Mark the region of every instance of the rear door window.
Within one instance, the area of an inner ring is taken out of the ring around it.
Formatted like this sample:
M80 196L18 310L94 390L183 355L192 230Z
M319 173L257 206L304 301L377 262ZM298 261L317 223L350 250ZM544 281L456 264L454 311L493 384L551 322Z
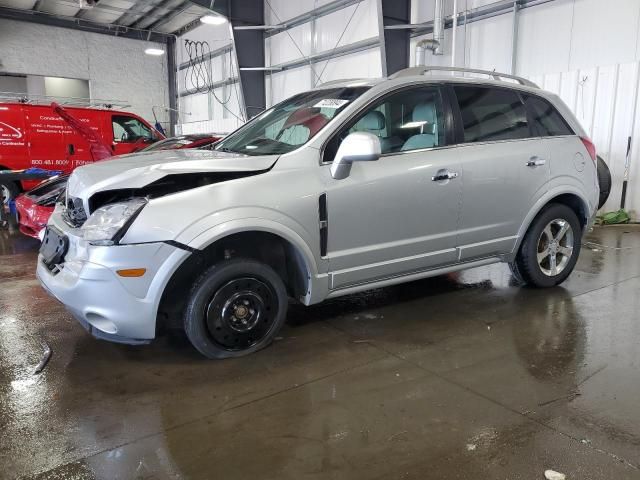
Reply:
M542 99L531 96L526 99L526 104L529 110L536 131L539 136L552 136L573 135L573 132L559 112L548 102Z
M463 137L464 143L499 141L523 139L531 136L528 122L526 109L518 93L509 89L468 86L453 86L458 102L462 121Z

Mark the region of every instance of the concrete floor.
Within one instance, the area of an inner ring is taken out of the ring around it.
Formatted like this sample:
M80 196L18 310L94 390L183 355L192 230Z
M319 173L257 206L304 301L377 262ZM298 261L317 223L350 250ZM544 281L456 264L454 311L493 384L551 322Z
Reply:
M544 291L515 287L507 267L500 265L355 295L310 308L293 307L287 327L272 347L246 358L227 361L205 361L181 338L162 338L148 347L128 347L93 340L61 307L41 290L33 274L37 243L0 230L0 478L116 478L289 479L539 479L548 467L565 473L569 479L640 479L640 228L610 227L591 234L588 239L606 247L586 244L575 272L562 287ZM53 346L53 358L41 375L32 374L42 352L41 339Z

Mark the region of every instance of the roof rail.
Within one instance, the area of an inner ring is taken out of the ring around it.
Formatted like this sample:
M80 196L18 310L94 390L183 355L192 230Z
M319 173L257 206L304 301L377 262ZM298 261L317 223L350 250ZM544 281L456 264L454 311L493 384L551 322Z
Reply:
M503 79L508 79L513 80L524 86L535 88L539 88L539 86L529 80L518 76L492 71L456 67L434 66L417 66L415 67L410 67L399 71L389 76L390 79L411 76L418 76L423 75L429 72L450 72L467 73L485 75L489 76L498 81L503 81Z
M0 103L5 102L13 102L32 105L43 105L50 106L53 101L63 106L91 108L104 108L108 109L115 108L127 108L132 105L122 101L105 99L92 99L73 97L63 97L44 95L36 95L23 93L5 92L0 92Z
M320 88L329 86L337 84L341 84L347 82L353 82L364 81L364 79L362 78L350 78L346 79L342 79L330 80L317 85L316 88Z

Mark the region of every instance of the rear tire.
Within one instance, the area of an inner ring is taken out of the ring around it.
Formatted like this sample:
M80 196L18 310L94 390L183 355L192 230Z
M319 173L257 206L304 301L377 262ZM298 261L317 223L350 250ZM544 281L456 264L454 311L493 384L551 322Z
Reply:
M205 356L211 359L218 359L238 357L250 354L269 345L286 320L288 298L285 285L279 275L268 265L249 259L233 259L223 261L207 269L194 284L185 310L184 327L187 336L195 348Z
M606 202L610 194L612 184L612 180L611 175L609 168L602 158L599 155L597 158L597 172L598 180L600 191L599 198L598 209L602 208Z
M550 204L541 211L530 226L524 238L515 262L517 273L526 284L540 288L552 287L560 284L570 275L574 268L580 252L582 232L582 227L575 212L568 206L561 204Z

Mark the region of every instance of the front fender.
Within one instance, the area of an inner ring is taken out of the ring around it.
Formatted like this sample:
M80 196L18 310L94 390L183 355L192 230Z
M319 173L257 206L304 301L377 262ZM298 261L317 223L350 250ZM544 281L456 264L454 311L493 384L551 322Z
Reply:
M310 275L314 278L321 274L326 273L328 267L323 259L318 262L311 246L312 242L305 233L307 232L294 229L282 222L272 220L257 216L236 218L211 225L211 219L204 219L199 223L202 228L199 234L188 241L184 241L180 237L176 240L195 249L201 250L221 239L233 234L252 231L260 231L274 234L290 242L298 251L304 260Z

